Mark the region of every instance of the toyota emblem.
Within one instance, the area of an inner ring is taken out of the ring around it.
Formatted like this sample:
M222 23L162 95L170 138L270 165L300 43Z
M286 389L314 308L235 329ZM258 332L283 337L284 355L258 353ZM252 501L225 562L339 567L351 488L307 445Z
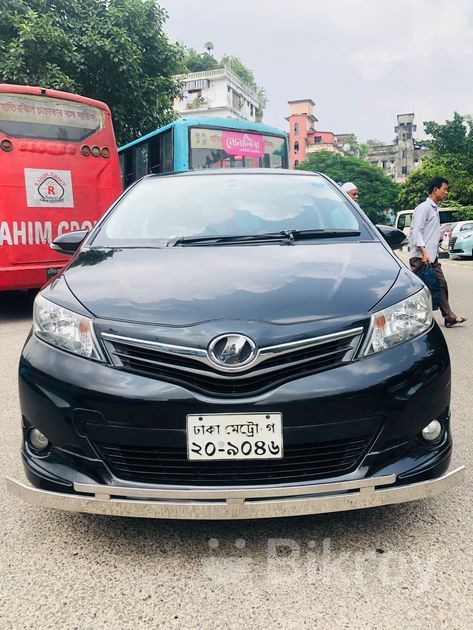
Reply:
M226 334L217 337L210 342L208 349L208 356L211 362L219 367L230 368L241 368L251 363L256 357L257 352L255 343L252 339L244 335L236 334Z

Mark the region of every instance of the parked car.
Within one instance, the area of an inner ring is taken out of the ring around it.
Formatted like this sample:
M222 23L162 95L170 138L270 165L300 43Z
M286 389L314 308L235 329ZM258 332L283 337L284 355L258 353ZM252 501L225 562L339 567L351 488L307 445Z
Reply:
M448 253L449 243L449 239L454 226L456 225L456 221L451 223L441 224L440 227L440 249Z
M67 268L42 289L35 300L33 327L23 349L18 370L23 437L22 456L29 484L9 478L8 489L31 503L65 510L139 517L217 519L276 517L365 508L433 496L463 482L463 467L448 472L452 448L450 424L450 359L445 339L432 317L430 292L394 254L387 241L399 246L405 237L393 228L375 227L356 205L323 175L299 171L228 169L146 177L130 187L91 232L63 233L52 245L63 253L75 254Z
M466 258L473 256L473 229L468 230L459 230L456 234L451 236L449 243L449 253L455 257Z
M473 220L466 220L462 221L459 221L454 224L450 232L450 236L453 237L453 236L457 236L459 232L468 231L473 229Z
M441 224L440 227L439 250L438 254L439 258L449 258L449 241L452 229L455 224L453 221L453 223Z

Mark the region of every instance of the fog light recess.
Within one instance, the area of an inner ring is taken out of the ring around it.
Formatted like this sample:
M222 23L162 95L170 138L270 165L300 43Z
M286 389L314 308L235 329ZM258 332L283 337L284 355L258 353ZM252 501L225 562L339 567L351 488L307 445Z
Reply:
M49 442L47 438L38 429L34 428L29 432L29 441L31 445L35 450L39 451L43 451L49 446Z
M427 425L423 428L422 433L422 437L428 442L432 442L438 440L442 433L443 429L441 423L437 420L433 420Z

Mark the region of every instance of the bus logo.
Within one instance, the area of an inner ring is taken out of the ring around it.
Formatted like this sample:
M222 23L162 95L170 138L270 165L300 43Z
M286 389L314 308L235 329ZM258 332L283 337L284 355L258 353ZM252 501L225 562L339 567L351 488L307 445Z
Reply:
M27 203L28 207L74 207L72 183L71 171L61 170L54 170L32 169L24 168Z
M65 189L58 180L53 177L49 176L38 186L38 192L42 199L50 203L56 203L61 201L64 197Z

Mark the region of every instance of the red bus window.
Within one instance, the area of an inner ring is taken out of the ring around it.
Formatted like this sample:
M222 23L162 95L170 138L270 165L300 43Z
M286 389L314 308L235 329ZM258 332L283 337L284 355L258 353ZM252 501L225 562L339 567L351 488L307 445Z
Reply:
M83 140L102 128L104 124L104 114L100 108L82 103L65 100L27 94L0 93L0 131L6 135L12 137L78 142Z

